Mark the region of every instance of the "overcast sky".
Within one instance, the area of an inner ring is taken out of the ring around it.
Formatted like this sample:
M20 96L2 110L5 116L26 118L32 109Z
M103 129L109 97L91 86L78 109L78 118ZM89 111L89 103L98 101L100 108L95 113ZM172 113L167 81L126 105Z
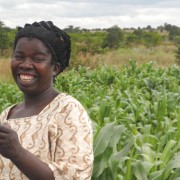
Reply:
M22 26L26 23L31 23L35 21L45 20L49 20L53 21L56 25L62 28L68 27L70 25L77 27L90 29L99 28L108 28L117 25L121 28L132 27L136 28L139 27L145 27L149 25L156 28L157 26L164 25L164 23L180 26L180 0L66 0L68 1L60 0L0 0L0 21L4 22L6 26L13 28L17 26Z

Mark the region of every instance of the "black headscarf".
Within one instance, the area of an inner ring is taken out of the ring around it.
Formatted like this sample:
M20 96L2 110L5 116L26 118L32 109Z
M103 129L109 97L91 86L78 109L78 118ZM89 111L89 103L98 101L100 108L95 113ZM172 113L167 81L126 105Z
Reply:
M50 21L44 22L46 21L43 21L39 22L35 22L31 24L25 24L24 28L20 27L19 26L18 31L16 35L14 45L14 49L15 49L18 39L20 39L22 37L26 37L35 38L41 40L47 47L50 51L53 57L53 62L56 63L56 62L60 63L61 67L61 71L63 71L69 64L70 55L71 51L71 43L70 38L67 33L63 31L56 26Z

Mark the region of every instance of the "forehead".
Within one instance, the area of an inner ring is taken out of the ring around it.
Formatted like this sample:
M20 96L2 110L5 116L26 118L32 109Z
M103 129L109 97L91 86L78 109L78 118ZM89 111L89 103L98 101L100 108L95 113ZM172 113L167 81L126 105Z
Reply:
M50 52L46 45L40 40L36 38L26 37L20 37L22 38L18 39L15 49L15 50L20 49L29 48L33 50L34 49L42 51L46 51L47 53L51 53Z

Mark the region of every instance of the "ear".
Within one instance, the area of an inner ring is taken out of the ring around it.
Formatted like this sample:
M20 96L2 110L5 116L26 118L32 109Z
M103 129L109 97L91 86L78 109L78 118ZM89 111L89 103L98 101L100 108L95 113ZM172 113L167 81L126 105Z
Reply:
M53 72L53 76L56 77L61 71L61 67L60 63L56 63L52 66L54 66Z

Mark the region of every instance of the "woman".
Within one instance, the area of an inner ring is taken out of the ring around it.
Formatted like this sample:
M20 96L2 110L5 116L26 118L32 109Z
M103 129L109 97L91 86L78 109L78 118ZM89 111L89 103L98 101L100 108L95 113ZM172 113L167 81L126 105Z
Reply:
M17 85L24 95L24 100L21 104L16 104L4 110L0 116L1 123L0 128L0 179L8 180L11 179L27 179L38 180L65 179L69 180L73 179L90 179L92 171L93 157L92 142L93 136L91 123L86 112L80 103L72 97L64 93L60 93L53 88L53 83L58 74L60 73L68 66L70 57L70 39L68 35L57 27L51 22L40 21L39 23L27 24L23 28L19 28L15 38L13 55L11 63L11 68L12 74Z

